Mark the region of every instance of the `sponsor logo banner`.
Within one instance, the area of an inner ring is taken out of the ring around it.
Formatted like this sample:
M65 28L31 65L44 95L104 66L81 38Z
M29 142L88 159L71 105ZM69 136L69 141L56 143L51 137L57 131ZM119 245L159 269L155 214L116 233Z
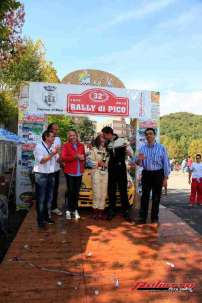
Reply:
M118 97L110 91L104 89L98 88L94 88L96 89L91 89L87 90L80 94L69 94L67 97L67 112L74 114L87 114L89 113L97 115L101 115L124 116L129 116L129 99L126 97Z

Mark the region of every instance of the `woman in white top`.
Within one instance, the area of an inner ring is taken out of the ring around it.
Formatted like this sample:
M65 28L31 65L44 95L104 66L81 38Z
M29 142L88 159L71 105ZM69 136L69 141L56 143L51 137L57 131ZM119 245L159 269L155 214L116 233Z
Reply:
M92 179L93 201L93 217L94 219L101 218L99 219L104 219L104 211L106 198L107 194L108 180L108 172L107 168L108 160L108 155L105 146L105 139L104 139L102 134L101 134L96 137L94 144L95 145L90 151L89 159L90 159L92 163L92 175L91 173Z
M197 202L198 205L202 205L202 169L201 154L197 154L196 157L196 162L193 162L190 168L189 173L189 184L191 184L191 189L190 202L193 207Z

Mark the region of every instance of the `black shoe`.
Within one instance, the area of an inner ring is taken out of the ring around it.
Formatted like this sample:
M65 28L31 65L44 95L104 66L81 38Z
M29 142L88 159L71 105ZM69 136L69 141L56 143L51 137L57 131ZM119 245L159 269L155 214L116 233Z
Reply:
M50 218L47 218L46 221L48 224L55 224L55 221Z
M38 223L38 228L41 229L46 229L46 227L45 223L40 223L39 225Z
M133 222L132 221L130 214L130 211L128 210L124 212L123 215L124 219L129 222Z
M151 223L154 224L159 224L159 219L151 219Z
M107 220L109 220L109 221L113 219L114 216L115 218L115 214L116 215L114 211L110 210L109 210L107 214Z
M140 225L146 224L146 219L140 218L136 220L135 219L135 224Z

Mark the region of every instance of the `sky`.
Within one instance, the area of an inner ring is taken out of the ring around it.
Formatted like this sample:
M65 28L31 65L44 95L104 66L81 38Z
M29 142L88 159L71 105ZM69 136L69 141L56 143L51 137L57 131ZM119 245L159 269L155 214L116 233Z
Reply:
M122 80L127 88L160 91L161 95L161 115L168 114L172 112L186 111L202 115L202 0L73 0L24 0L26 16L23 32L24 36L28 37L34 40L39 39L43 41L46 51L46 58L52 61L60 79L74 70L90 68L102 70L112 73Z

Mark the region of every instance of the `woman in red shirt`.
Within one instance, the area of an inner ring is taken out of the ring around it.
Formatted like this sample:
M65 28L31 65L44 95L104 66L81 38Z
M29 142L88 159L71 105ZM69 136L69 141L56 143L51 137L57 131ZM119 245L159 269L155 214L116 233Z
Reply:
M67 202L66 219L71 219L72 214L76 220L80 218L78 211L78 203L80 188L81 187L82 175L84 171L85 159L85 152L84 145L78 141L78 136L76 131L68 131L68 141L63 146L61 156L62 160L64 164L64 171L66 179L67 185Z

